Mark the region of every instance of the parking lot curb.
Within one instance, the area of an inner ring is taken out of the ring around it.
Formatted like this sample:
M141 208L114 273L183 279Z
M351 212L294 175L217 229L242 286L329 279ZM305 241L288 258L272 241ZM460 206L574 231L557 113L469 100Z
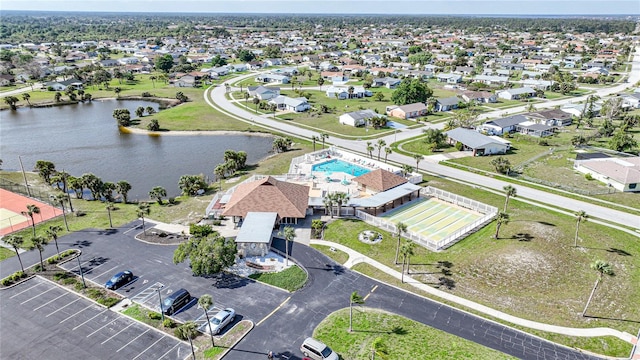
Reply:
M230 346L224 351L220 354L219 359L221 359L225 357L228 352L229 352L241 341L252 331L255 326L254 322L250 320L245 320L250 323L250 328L239 338Z
M10 289L27 281L39 275L35 272L34 274L21 279L19 281L7 286L0 286L0 290ZM55 264L55 266L65 271L68 271L59 266L76 258L81 255L82 251L78 249L68 249L70 250L74 250L74 255L67 258L62 261ZM35 267L39 265L38 263L30 266L25 269L25 271ZM50 258L57 255L57 254L47 258L42 262L47 262ZM0 280L3 280L7 278L12 275L10 275Z
M107 306L103 305L79 292L73 291L51 280L39 275L34 275L41 279L54 285L65 290L65 291L70 292L79 296L105 309L109 309Z

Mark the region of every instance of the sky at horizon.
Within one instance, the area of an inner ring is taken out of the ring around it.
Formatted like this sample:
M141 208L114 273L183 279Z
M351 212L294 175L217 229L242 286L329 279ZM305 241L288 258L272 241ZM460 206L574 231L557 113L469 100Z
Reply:
M421 15L592 15L640 15L640 0L410 0L236 0L184 0L180 1L158 0L1 0L0 11L9 10L84 12L171 12L214 13L230 13L327 14L398 14Z

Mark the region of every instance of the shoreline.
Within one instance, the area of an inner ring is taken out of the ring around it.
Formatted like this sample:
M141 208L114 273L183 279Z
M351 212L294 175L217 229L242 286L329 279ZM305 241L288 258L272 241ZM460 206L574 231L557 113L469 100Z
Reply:
M139 128L123 127L119 126L120 133L127 133L139 135L158 136L199 136L232 135L244 135L251 136L270 137L274 137L272 133L260 132L237 131L231 130L179 130L157 131L151 131Z

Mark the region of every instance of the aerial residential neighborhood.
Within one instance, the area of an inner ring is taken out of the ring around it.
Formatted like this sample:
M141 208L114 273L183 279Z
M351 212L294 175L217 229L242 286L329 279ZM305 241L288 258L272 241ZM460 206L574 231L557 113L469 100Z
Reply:
M353 2L329 11L317 2L248 2L208 1L170 5L158 2L154 10L135 0L116 10L96 1L91 9L76 0L52 10L49 3L31 5L9 0L0 13L0 159L0 359L343 359L640 359L640 285L640 15L633 1L620 0L604 11L601 3L570 0L553 7L539 3L540 15L507 4L489 1L490 10L465 0L466 9L458 14L446 3L436 13L422 0L409 3ZM406 15L405 4L417 12Z

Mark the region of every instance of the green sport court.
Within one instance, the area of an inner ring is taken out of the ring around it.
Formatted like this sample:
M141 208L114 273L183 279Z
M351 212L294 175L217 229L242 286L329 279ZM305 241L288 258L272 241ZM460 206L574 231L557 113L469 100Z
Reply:
M387 221L394 223L401 222L407 225L407 230L421 235L434 241L439 241L453 234L459 230L481 218L483 215L479 213L444 202L435 198L425 198L395 209L385 213L381 217Z

